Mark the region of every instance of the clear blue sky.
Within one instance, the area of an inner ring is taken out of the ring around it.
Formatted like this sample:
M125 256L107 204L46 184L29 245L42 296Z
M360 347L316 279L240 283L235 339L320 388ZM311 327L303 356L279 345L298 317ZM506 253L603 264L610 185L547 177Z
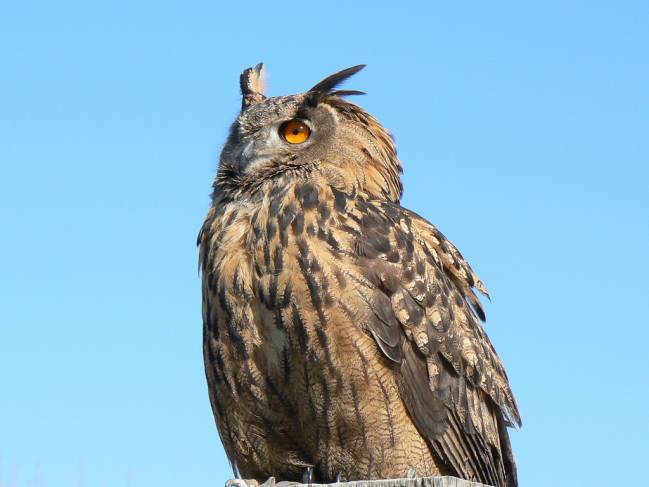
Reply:
M202 367L200 295L195 238L209 203L208 196L221 145L239 107L238 76L243 68L264 60L268 69L270 94L299 93L335 70L364 62L369 66L345 86L369 92L358 101L394 132L405 169L405 204L434 222L467 256L492 293L486 327L507 367L523 415L524 429L512 433L522 486L594 486L643 482L649 435L649 319L649 3L640 1L450 2L391 2L389 7L351 2L55 2L5 2L0 13L0 432L0 486L5 487L221 486L231 474L213 424Z

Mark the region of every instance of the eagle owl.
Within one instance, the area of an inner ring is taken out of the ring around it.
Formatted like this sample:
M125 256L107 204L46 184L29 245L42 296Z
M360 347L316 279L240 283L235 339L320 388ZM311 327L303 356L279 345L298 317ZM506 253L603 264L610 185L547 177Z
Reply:
M503 365L482 327L484 313L476 293L488 292L461 254L430 222L399 204L402 195L401 168L392 137L376 119L344 97L363 93L335 88L364 66L356 66L331 75L303 94L267 98L263 93L263 68L261 64L241 74L242 110L230 128L213 186L212 203L199 235L204 332L203 349L210 400L222 443L236 473L247 479L305 480L316 482L404 477L408 471L419 476L451 475L496 486L517 486L516 469L507 430L521 421Z

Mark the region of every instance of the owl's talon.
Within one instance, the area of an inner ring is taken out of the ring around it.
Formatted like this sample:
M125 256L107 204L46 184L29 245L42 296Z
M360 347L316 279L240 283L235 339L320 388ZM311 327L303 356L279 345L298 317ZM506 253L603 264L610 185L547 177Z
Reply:
M259 487L258 481L254 479L242 479L236 478L238 479L231 479L226 482L225 487ZM274 483L274 477L273 479L273 485Z
M276 482L275 477L271 476L262 484L258 487L276 487Z
M417 475L416 468L412 467L414 468L410 468L406 473L406 478L411 479L413 479L417 477Z
M313 468L312 466L308 466L303 473L302 478L302 483L305 484L311 484L313 481Z

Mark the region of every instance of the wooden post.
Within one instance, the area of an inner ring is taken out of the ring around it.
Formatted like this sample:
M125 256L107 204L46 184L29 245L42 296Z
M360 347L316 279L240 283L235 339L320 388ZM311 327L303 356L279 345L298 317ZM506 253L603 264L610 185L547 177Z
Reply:
M327 486L328 487L490 487L484 484L469 481L449 476L436 476L432 477L408 478L345 482L330 484L303 484L295 482L285 481L278 482L272 477L258 487L305 487L309 485L321 487ZM242 480L230 480L225 487L246 487L247 484Z

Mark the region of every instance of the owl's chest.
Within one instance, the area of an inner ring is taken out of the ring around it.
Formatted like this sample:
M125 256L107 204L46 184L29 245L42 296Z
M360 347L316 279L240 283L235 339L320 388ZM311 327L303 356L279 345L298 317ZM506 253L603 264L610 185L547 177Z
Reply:
M357 345L361 342L375 348L365 324L373 318L363 286L368 281L358 255L362 215L357 214L356 203L331 187L307 182L267 193L259 202L246 206L239 204L221 207L206 232L200 247L206 249L207 261L204 274L204 294L208 316L204 318L208 335L215 336L224 357L223 365L237 381L248 376L270 378L274 385L279 380L289 383L299 367L308 367L309 372L330 386L332 376L335 388L347 374L340 370L349 357L358 356Z
M207 277L209 289L207 293L210 303L219 310L215 323L221 344L231 356L246 359L230 361L234 376L246 376L245 367L252 367L252 374L288 383L297 366L308 365L313 373L332 368L338 354L352 352L350 348L364 333L354 321L362 312L344 308L345 295L354 292L349 277L353 263L344 260L346 242L341 238L334 242L328 223L318 211L297 212L294 206L284 204L274 214L270 209L238 217L221 231L212 258L212 278Z

